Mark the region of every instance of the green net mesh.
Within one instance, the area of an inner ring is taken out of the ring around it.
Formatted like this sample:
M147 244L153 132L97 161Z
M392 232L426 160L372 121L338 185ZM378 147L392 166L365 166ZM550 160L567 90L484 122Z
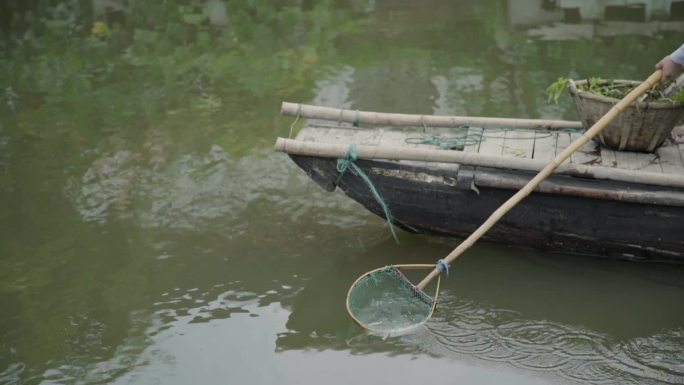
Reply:
M362 278L353 285L349 292L347 305L350 312L364 327L373 332L387 336L404 334L425 323L430 317L433 307L433 299L413 286L399 269L393 266L389 266L370 273Z

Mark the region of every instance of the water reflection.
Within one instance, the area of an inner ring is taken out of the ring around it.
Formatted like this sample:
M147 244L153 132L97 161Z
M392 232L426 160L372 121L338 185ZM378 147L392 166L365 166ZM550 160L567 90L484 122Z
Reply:
M437 96L431 80L431 69L428 61L420 60L410 61L404 60L391 65L385 65L357 70L354 75L354 81L350 86L350 99L354 101L353 108L377 111L389 105L395 106L396 110L408 113L419 113L431 110L434 100ZM411 94L422 94L420 99L411 98Z
M356 353L387 351L416 354L421 352L443 356L457 355L473 356L483 360L505 363L526 370L552 373L568 380L595 383L668 383L684 379L684 369L681 365L681 350L673 349L684 344L684 310L676 306L684 292L682 281L684 271L667 267L629 264L616 265L611 261L597 261L574 256L550 255L532 252L521 254L504 247L483 245L456 263L444 285L438 308L426 332L381 342L379 338L365 336L348 321L340 304L348 287L338 277L342 275L353 277L354 273L393 263L423 262L448 252L447 245L437 241L429 247L409 241L398 251L380 243L356 258L349 259L307 281L303 290L294 297L287 325L288 331L277 336L278 351L305 349L348 349Z
M468 382L491 383L504 376L509 384L544 384L557 383L541 377L534 377L506 368L483 368L464 362L426 355L385 354L366 350L363 355L349 354L343 351L310 349L281 351L273 349L274 343L270 337L284 331L284 324L289 312L275 303L266 306L242 305L247 313L235 315L229 319L218 319L199 324L190 322L192 315L178 317L176 322L152 336L153 343L126 363L132 368L119 376L110 378L108 382L117 384L162 382L168 384L184 384L192 382L200 376L205 383L238 383L261 384L286 383L313 383L348 384L350 380L368 383L383 383L401 381L419 382L427 372L436 377ZM241 349L234 341L249 340L250 349ZM389 365L397 368L390 374L380 369ZM95 376L85 376L83 380L90 381L104 378ZM218 358L208 362L196 358L207 356Z
M56 381L133 381L167 371L197 370L182 348L199 332L203 341L216 339L214 326L219 325L228 333L253 319L263 317L273 333L253 327L252 331L278 354L300 351L342 351L357 355L383 354L439 357L460 361L466 357L501 363L533 372L542 371L574 381L662 383L684 378L678 359L681 351L683 310L676 305L684 295L683 270L677 267L625 263L547 254L482 244L457 261L444 285L437 314L423 334L387 340L363 335L352 323L342 307L348 286L361 273L389 263L431 263L454 247L454 241L401 234L401 246L395 245L379 220L340 195L325 193L274 153L230 162L215 147L161 167L152 183L142 179L134 186L157 200L137 202L128 209L133 218L151 218L137 223L135 239L122 222L116 239L134 239L136 248L91 249L81 268L90 273L106 260L98 277L110 277L107 284L93 291L88 313L79 313L77 306L68 313L74 334L61 340L70 346L65 360L48 363L46 372L25 371L20 356L3 372L3 378ZM217 217L210 212L218 197L232 197L238 185L245 193ZM60 292L71 297L81 286L76 282ZM247 337L234 336L238 346L252 344ZM176 192L182 190L186 205L176 204ZM281 170L268 179L257 177L266 171ZM217 343L214 360L228 348ZM201 187L215 179L211 191ZM124 304L115 299L127 292ZM156 211L155 203L170 208Z
M344 296L350 283L363 272L389 263L433 262L452 248L453 242L400 234L401 246L394 245L382 221L339 193L325 194L284 156L271 152L274 137L287 135L292 119L278 117L279 102L287 100L380 111L577 119L571 107L546 104L543 89L559 76L608 76L638 78L651 71L654 61L682 42L670 32L677 20L658 21L658 40L621 25L578 21L553 10L532 21L540 7L561 7L562 1L415 1L347 0L340 2L229 2L212 0L190 5L183 1L147 2L93 1L93 18L75 2L3 2L1 33L17 35L0 43L3 96L0 123L0 383L193 383L283 383L388 382L387 372L416 383L424 372L463 383L558 383L559 375L571 381L682 382L681 359L682 269L560 257L480 244L459 260L446 284L437 316L422 333L388 341L362 334L343 311ZM592 24L591 42L539 40L532 32L550 26L545 23ZM88 35L94 19L106 21L114 34L108 39ZM656 16L637 25L650 32ZM551 380L536 378L538 370L550 372ZM615 33L606 39L596 39L599 31Z
M526 30L529 36L546 40L571 40L604 38L622 35L655 36L665 33L680 33L684 31L684 1L638 1L626 2L582 0L522 0L507 0L508 22L512 29Z
M64 340L70 347L69 364L56 363L49 371L24 377L64 381L96 378L114 380L134 367L174 365L178 350L164 351L160 337L175 341L174 333L192 333L196 325L232 322L237 318L272 317L261 310L277 304L283 321L269 338L276 352L338 350L363 355L382 353L474 358L500 362L526 370L548 372L575 381L599 382L610 379L658 383L677 380L684 376L677 363L682 340L683 309L673 306L684 294L682 270L665 266L622 263L539 253L482 244L458 261L443 287L438 312L424 333L387 341L361 334L349 319L342 306L348 285L361 273L389 263L431 262L447 253L455 241L426 238L402 234L400 248L393 243L381 223L339 194L326 194L274 154L231 161L215 146L205 152L159 167L153 178L136 181L130 196L156 197L149 201L139 200L125 210L151 231L136 241L146 258L137 264L148 279L130 277L121 284L139 283L152 303L153 312L132 313L130 319L113 321L113 315L71 313L72 338ZM108 176L122 175L114 165L127 169L126 162L107 162L99 179L82 178L83 187L94 181L107 184ZM25 368L17 363L4 371L4 378L16 378ZM112 337L112 322L124 328L121 335ZM225 205L215 214L217 199L235 205ZM105 202L114 195L92 195ZM257 176L280 169L267 179ZM94 191L98 189L77 189L73 191Z

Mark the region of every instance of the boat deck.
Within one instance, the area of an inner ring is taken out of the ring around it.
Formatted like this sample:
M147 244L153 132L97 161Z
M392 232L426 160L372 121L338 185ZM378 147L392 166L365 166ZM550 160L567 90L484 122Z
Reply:
M357 128L346 125L312 125L302 128L297 136L297 140L328 143L379 146L438 148L464 151L504 157L533 159L548 162L580 136L580 130L549 130L486 128L478 127L409 129L383 128ZM676 144L669 141L653 154L611 150L590 140L569 158L570 163L621 169L660 173L684 176L684 144Z

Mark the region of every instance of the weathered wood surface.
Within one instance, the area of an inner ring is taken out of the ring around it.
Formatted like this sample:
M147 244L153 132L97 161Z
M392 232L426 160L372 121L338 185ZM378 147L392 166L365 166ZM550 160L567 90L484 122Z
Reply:
M600 152L599 147L597 143L593 141L589 141L579 148L576 152L571 155L571 163L575 163L589 165L595 165L600 164ZM570 141L572 142L578 139L582 134L578 132L570 132Z
M482 137L478 153L480 154L494 156L502 156L505 140L505 131L501 130L483 130Z
M507 157L523 158L532 159L534 146L535 132L527 130L506 130L504 138L504 143L502 156Z
M513 127L535 129L549 129L582 128L581 122L575 121L530 119L502 118L459 116L419 115L411 114L387 113L353 110L284 102L281 106L281 114L287 115L341 122L348 122L356 124L367 124L391 126L408 126L421 127L425 126L438 127L458 127L464 125L469 125L503 127Z
M530 159L548 162L581 134L577 132L557 131L537 131L471 127L467 131L468 138L481 137L480 142L464 146L463 152L514 158ZM614 151L590 141L580 148L566 163L626 170L633 170L664 174L684 176L684 145L680 145L669 143L661 147L653 154L619 151ZM341 143L363 145L434 149L440 148L438 144L426 144L408 143L407 139L418 139L429 136L417 130L397 130L385 128L361 129L356 128L311 126L303 128L297 136L297 140L325 143ZM442 130L438 137L445 139L450 137L449 131ZM451 137L463 136L463 132L452 131Z
M684 187L661 187L638 183L590 179L554 174L499 222L484 238L491 241L559 251L643 260L684 262ZM408 231L460 237L469 235L486 216L529 180L532 172L512 170L508 167L497 168L419 161L360 160L356 162L370 176L379 192L390 205L397 225ZM517 162L546 163L567 146L576 134L565 131L535 131L528 139L524 132L476 127L471 127L466 131L470 138L482 137L479 141L469 142L460 151L443 149L438 143L416 143L408 141L437 134L442 138L464 135L464 130L446 129L427 131L380 127L373 129L327 126L303 128L297 137L298 141L333 144L346 148L351 144L379 149L388 146L407 150L498 157L504 166ZM629 153L611 150L591 142L587 144L563 166L680 178L684 177L684 145L673 144L661 147L655 154ZM289 155L314 180L328 191L334 191L337 174L334 158ZM345 176L340 185L347 195L381 217L383 213L363 182L354 176Z
M572 141L570 137L570 133L568 132L559 132L557 136L558 138L556 144L556 154L560 153L564 150L570 145ZM563 162L565 163L563 164L568 164L572 162L572 157Z
M533 159L545 162L549 162L555 158L556 154L556 148L558 137L559 136L549 132L538 132L535 136L533 154Z
M562 190L568 186L569 177L553 175L541 185L541 189L559 190L554 193L533 193L514 208L483 237L489 241L563 252L586 254L623 259L683 263L684 257L684 206L674 207L605 199L591 194L596 191L589 187L587 196L564 194ZM474 180L482 185L476 193L468 187L460 188L452 172L422 166L410 167L389 161L358 160L356 164L366 172L385 201L389 202L396 225L407 231L455 237L466 237L495 209L513 193L502 182L519 183L530 175L523 172L508 172L498 175L501 171L493 170L481 173ZM334 159L294 155L289 156L317 182L334 181L338 177ZM338 185L346 194L380 217L384 215L365 183L358 177L348 172ZM611 186L605 190L618 195L630 189L630 184L607 182ZM641 191L644 195L660 193L658 189L645 187ZM583 186L573 183L569 185L581 192ZM494 178L491 187L482 182Z
M539 171L549 162L533 158L534 151L523 151L518 154L523 157L503 156L507 131L499 129L483 129L481 141L477 153L471 152L475 147L468 147L469 151L446 151L436 143L408 143L408 139L414 140L427 135L415 130L397 130L381 128L373 129L354 129L334 127L305 127L298 136L306 141L290 141L279 139L277 145L282 147L280 151L302 155L310 155L344 157L350 144L356 144L360 157L368 159L387 159L414 162L433 162L436 168L451 164L449 168L454 171L458 170L459 164L531 171ZM601 167L602 159L596 159L596 149L593 154L585 154L585 160L591 156L589 164L575 163L569 158L556 172L584 178L613 180L662 186L684 188L684 174L663 172L663 168L658 165L660 158L656 155L619 152L612 152L623 158L611 162L616 167ZM556 152L563 150L571 140L570 132L548 132L557 136L556 143ZM536 135L527 139L534 145ZM462 137L464 133L459 129L457 136ZM442 132L443 138L449 135Z
M662 169L664 173L680 174L684 174L684 165L682 157L682 152L678 146L672 145L667 145L669 146L664 146L657 149L656 152L659 158Z
M467 134L469 138L473 138L473 142L465 146L463 150L464 152L477 153L479 152L480 147L482 143L483 137L482 139L483 128L479 127L469 127Z

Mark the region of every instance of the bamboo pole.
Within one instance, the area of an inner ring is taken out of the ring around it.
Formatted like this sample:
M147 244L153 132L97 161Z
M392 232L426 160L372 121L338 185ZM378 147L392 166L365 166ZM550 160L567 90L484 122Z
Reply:
M546 178L578 149L600 132L626 108L642 94L657 84L661 80L662 70L657 70L610 109L610 110L579 138L559 154L529 182L495 211L485 222L448 255L444 259L444 263L448 266L460 255L477 241L507 213L529 194ZM440 269L436 267L415 287L421 291L428 285L430 281L440 275Z
M499 118L478 117L425 115L374 112L343 109L302 104L283 102L281 106L281 113L285 115L298 116L305 118L314 118L342 122L358 123L391 126L402 126L457 127L465 125L480 126L488 126L512 128L543 129L557 130L566 128L581 129L583 125L578 121Z
M467 152L444 150L379 146L356 145L357 159L374 160L406 160L445 163L456 163L465 165L539 172L547 166L546 162L530 159L494 156ZM634 170L617 169L613 168L566 163L560 166L555 170L557 174L569 175L584 178L609 180L622 182L646 184L658 186L684 188L684 176ZM349 149L347 144L322 143L303 141L281 138L277 138L275 146L276 151L297 155L332 158L345 158Z

